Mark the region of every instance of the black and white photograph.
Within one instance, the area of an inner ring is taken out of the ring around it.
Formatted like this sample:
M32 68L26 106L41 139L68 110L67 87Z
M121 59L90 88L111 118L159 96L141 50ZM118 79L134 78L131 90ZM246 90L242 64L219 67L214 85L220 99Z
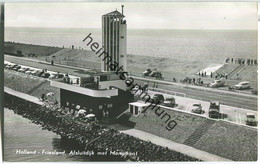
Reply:
M256 162L258 158L258 18L258 2L159 2L136 1L128 2L99 1L93 2L30 2L25 3L13 2L0 3L1 32L0 37L3 68L2 84L3 96L1 116L2 140L2 161L7 162L161 162L165 161L170 162Z

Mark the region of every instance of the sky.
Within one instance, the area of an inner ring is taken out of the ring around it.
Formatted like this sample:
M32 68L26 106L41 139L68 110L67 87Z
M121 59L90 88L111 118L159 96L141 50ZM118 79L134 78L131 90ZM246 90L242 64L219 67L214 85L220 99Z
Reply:
M126 2L112 2L108 3L100 2L90 2L88 3L5 3L5 26L18 27L44 27L67 28L101 28L101 16L116 9L121 12L121 5L124 4L124 14L126 17L128 28L133 29L257 29L257 22L258 18L257 11L257 2Z

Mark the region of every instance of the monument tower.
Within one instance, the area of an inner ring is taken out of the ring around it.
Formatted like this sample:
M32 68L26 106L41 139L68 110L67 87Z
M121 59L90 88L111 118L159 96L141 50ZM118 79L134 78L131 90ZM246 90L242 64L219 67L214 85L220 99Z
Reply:
M122 13L116 10L112 12L106 14L102 16L102 43L104 51L109 55L112 59L111 63L116 63L120 66L123 66L124 71L126 71L126 39L127 27L126 20L124 20L123 10L124 6L122 4ZM103 61L101 61L101 70L104 71L112 71L108 64L107 63L108 58L107 58Z

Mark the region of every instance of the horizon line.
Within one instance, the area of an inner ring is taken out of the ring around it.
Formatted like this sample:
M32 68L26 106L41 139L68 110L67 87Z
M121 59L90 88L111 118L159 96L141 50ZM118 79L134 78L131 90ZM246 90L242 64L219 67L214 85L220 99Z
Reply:
M233 28L229 28L231 29L227 28L163 28L165 29L161 28L128 28L128 30L258 30L258 28L245 28L241 29L235 28L235 29ZM99 28L95 28L79 27L30 27L22 26L24 27L18 26L5 26L5 28L44 28L61 29L102 29L101 27Z

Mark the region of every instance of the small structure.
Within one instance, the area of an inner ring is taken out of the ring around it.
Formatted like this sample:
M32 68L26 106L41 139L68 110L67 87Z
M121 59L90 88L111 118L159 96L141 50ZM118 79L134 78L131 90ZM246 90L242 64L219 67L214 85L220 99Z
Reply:
M149 103L135 102L131 102L133 103L129 103L129 112L132 114L137 116L138 115L148 106L151 105Z

